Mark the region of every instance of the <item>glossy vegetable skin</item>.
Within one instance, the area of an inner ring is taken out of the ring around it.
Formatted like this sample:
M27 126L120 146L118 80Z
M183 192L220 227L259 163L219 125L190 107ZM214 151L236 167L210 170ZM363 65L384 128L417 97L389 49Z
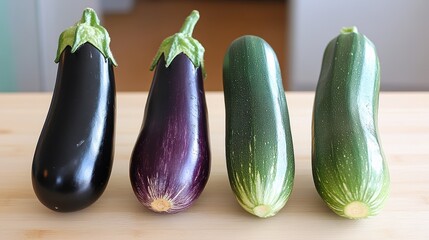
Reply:
M48 115L38 142L33 162L32 172L33 186L39 200L49 208L59 211L69 211L78 210L89 205L99 198L106 186L110 175L113 159L115 110L115 91L114 78L112 66L97 49L87 42L78 50L73 55L68 47L62 54L58 70L57 81Z
M89 206L99 198L105 189L111 173L114 151L115 109L115 82L112 61L108 59L91 43L86 42L81 45L72 54L72 47L67 45L58 58L59 62L55 87L52 98L50 108L37 144L32 165L32 180L33 188L39 200L47 207L53 210L62 212L75 211ZM94 14L91 10L89 14Z
M261 38L254 36L243 36L232 42L225 55L223 69L223 78L226 113L226 157L229 180L232 189L238 201L243 208L250 213L263 218L275 215L286 203L291 193L294 180L294 156L287 104L283 87L279 65L273 49Z
M156 64L155 73L146 104L143 124L132 154L130 168L130 181L137 198L144 206L153 211L163 213L176 213L187 209L201 194L208 180L210 171L210 153L207 111L203 83L202 65L195 65L188 56L182 52L171 58L171 63L167 63L165 56L169 55L164 52L155 59ZM199 13L194 11L185 23L182 29L186 29L189 23L195 25Z
M319 194L329 207L336 213L341 216L354 219L367 217L379 213L388 196L389 184L389 172L380 141L377 124L380 80L380 65L373 43L354 28L344 28L339 36L333 39L328 45L324 54L321 73L317 87L313 111L312 148L312 162L314 182Z

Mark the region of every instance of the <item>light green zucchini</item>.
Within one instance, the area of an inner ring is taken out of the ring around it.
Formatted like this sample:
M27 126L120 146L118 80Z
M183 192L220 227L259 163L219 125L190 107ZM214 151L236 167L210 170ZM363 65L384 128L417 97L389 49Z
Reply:
M312 132L312 167L314 183L319 194L328 206L337 214L346 218L357 219L379 214L388 196L390 181L388 168L380 141L377 124L380 81L380 63L374 45L368 38L358 32L356 27L342 29L340 34L329 43L325 50L323 59L321 72L316 91L313 113Z
M265 40L255 36L243 36L232 42L228 49L224 59L223 72L223 78L226 114L226 158L229 181L232 189L240 205L248 212L262 218L273 216L286 204L292 189L294 177L294 157L291 133L287 105L277 58L273 50Z

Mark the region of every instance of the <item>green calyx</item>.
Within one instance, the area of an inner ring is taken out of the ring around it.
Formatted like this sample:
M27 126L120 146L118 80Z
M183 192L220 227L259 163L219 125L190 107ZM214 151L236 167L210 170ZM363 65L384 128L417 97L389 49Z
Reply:
M95 47L105 56L103 57L110 59L113 64L117 67L117 64L110 50L110 39L109 35L107 31L104 27L100 25L100 21L96 14L94 10L90 8L86 8L83 13L81 20L74 25L68 28L62 32L59 38L59 42L55 62L58 63L60 58L61 54L67 46L72 47L71 52L73 53L82 45L87 42L91 43Z
M199 12L194 9L186 19L182 27L179 32L167 38L162 42L160 47L151 65L150 70L154 70L160 58L163 54L166 62L166 68L170 65L174 58L181 53L184 53L192 62L196 68L201 66L204 79L206 75L204 67L203 56L205 50L201 43L192 37L193 30L199 18Z

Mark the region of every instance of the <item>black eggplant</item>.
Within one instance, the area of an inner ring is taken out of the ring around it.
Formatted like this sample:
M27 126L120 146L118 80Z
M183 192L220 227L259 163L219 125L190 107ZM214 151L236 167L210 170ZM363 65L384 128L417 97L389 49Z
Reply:
M164 40L154 61L151 69L156 68L146 104L143 124L131 156L130 171L130 181L136 196L143 205L155 212L170 213L175 213L186 209L200 196L209 178L210 166L210 154L207 113L203 82L203 69L202 62L204 49L200 43L191 37L193 29L199 17L198 11L193 11L186 20L180 32Z
M109 48L110 39L106 30L99 25L99 21L93 9L86 9L83 14L81 22L63 32L60 37L58 54L55 62L59 62L56 82L49 110L40 136L35 151L32 167L32 180L33 188L39 200L47 207L53 210L63 212L73 211L85 208L97 200L104 191L108 182L112 167L114 152L115 110L115 84L113 66L115 62L111 55ZM100 46L96 42L105 44Z

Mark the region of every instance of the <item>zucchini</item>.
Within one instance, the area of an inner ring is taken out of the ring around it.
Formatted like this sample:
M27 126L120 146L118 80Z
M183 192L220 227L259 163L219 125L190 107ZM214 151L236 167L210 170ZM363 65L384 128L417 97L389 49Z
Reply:
M364 218L378 214L388 196L390 181L389 172L380 141L377 124L380 82L380 65L374 44L366 37L358 32L356 27L342 29L340 34L329 43L324 53L321 72L316 91L314 104L312 124L312 169L315 186L319 194L328 206L338 215L352 219Z
M223 73L223 79L226 113L226 158L229 181L232 189L239 203L246 211L259 217L267 218L274 215L286 204L292 189L294 177L294 156L287 105L277 58L272 48L261 38L254 36L243 36L232 42L224 58Z

